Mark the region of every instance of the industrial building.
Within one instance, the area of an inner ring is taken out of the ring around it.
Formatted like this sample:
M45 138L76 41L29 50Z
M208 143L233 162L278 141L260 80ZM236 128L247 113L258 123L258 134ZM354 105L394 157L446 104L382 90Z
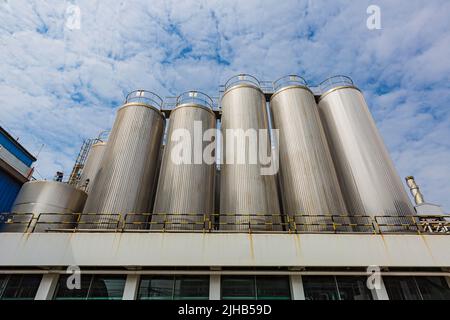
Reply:
M31 178L33 172L32 165L37 159L29 152L15 139L4 128L0 126L0 212L9 212L20 190L21 186Z
M219 95L211 97L198 91L189 91L175 98L161 98L155 93L143 90L131 92L117 111L116 119L108 137L94 139L84 143L68 181L34 181L25 184L0 227L0 299L60 300L64 299L171 300L175 299L214 300L248 299L255 300L404 300L450 299L450 219L438 205L427 203L413 176L403 181L398 175L361 92L349 77L339 76L329 78L317 86L311 86L300 76L290 75L271 82L240 74L228 80L219 90ZM259 132L257 151L268 153L280 168L273 174L265 174L266 162L234 161L242 154L251 159L250 142L252 132ZM180 131L189 137L199 135L204 138L199 144L183 141L180 153ZM236 143L227 132L243 132L249 143ZM80 289L70 287L73 280L80 281ZM204 156L211 156L215 162L205 161ZM218 136L206 138L210 132L216 132ZM410 201L407 186L414 199Z

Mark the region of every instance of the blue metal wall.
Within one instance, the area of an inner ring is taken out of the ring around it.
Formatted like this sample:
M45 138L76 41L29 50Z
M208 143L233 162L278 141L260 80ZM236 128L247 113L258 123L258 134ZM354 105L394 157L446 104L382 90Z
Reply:
M21 161L25 164L30 167L32 164L34 160L31 158L13 142L6 136L0 132L0 145L1 145Z
M10 212L15 199L21 188L21 184L6 173L0 169L0 213Z

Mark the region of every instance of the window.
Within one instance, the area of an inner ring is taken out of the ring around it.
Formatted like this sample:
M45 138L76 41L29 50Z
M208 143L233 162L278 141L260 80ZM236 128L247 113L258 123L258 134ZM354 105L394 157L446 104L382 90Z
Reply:
M54 299L57 300L120 300L122 299L126 278L125 276L105 275L81 275L81 289L69 289L67 285L68 274L60 277L55 293Z
M207 300L209 297L209 276L143 276L141 279L138 296L138 299L143 300L181 300L185 299L192 300Z
M339 300L339 296L334 276L302 276L303 286L306 300Z
M366 284L367 277L361 276L303 276L302 279L306 300L372 300L372 295Z
M0 300L33 300L35 297L42 279L42 275L4 275L0 277Z
M236 299L259 300L290 300L291 297L289 281L289 277L285 276L223 276L221 288L222 294L222 299L227 300Z
M385 276L383 279L388 295L391 300L450 300L450 289L444 277L401 277Z

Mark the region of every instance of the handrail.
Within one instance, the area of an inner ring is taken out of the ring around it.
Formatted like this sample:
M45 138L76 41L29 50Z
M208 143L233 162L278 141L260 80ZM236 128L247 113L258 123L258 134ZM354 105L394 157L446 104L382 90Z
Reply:
M270 233L274 232L293 233L358 233L383 234L389 233L402 234L450 234L450 216L431 216L427 219L421 216L368 216L364 215L354 216L321 214L315 215L298 214L283 216L276 214L198 214L194 213L186 214L164 213L130 213L122 215L86 213L43 213L38 215L30 213L0 214L0 232L33 232L70 230L74 232L88 232L97 229L101 229L106 232L131 232L135 231L144 232L169 232L174 231L197 232L262 232Z
M162 106L163 102L162 98L160 97L156 94L150 91L144 90L136 90L131 92L127 95L125 100L125 104L130 103L143 103L149 105L150 105L160 110Z
M303 77L294 74L290 75L284 76L278 79L273 82L273 87L275 92L278 90L283 87L294 85L298 85L306 87L308 86L307 82Z
M320 83L319 86L320 88L322 93L324 93L333 88L340 86L354 86L353 80L350 77L342 75L336 75L331 77L330 77Z
M176 105L178 106L183 104L187 104L187 103L200 105L208 108L212 110L214 104L212 99L206 94L199 91L188 91L179 95L176 100Z
M250 84L260 88L260 81L255 77L251 75L247 74L238 74L228 79L224 86L225 91L232 87L233 86L241 84Z

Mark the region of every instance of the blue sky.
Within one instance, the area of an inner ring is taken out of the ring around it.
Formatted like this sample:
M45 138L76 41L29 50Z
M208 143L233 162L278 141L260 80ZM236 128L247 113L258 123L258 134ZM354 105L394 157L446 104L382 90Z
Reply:
M305 77L313 85L334 74L348 74L363 91L401 177L415 175L425 194L426 200L444 205L446 211L450 211L450 45L449 1L380 0L366 1L234 1L108 1L104 0L44 1L0 0L0 122L34 154L45 144L36 164L38 173L44 178L51 178L58 169L69 173L83 138L93 137L113 124L115 110L129 91L139 88L151 90L163 96L174 95L194 88L217 96L218 86L230 76L243 72L252 74L261 80L273 80L287 74L296 73ZM366 9L371 3L381 7L381 30L368 30ZM68 30L66 10L69 5L78 5L81 13L80 29Z

